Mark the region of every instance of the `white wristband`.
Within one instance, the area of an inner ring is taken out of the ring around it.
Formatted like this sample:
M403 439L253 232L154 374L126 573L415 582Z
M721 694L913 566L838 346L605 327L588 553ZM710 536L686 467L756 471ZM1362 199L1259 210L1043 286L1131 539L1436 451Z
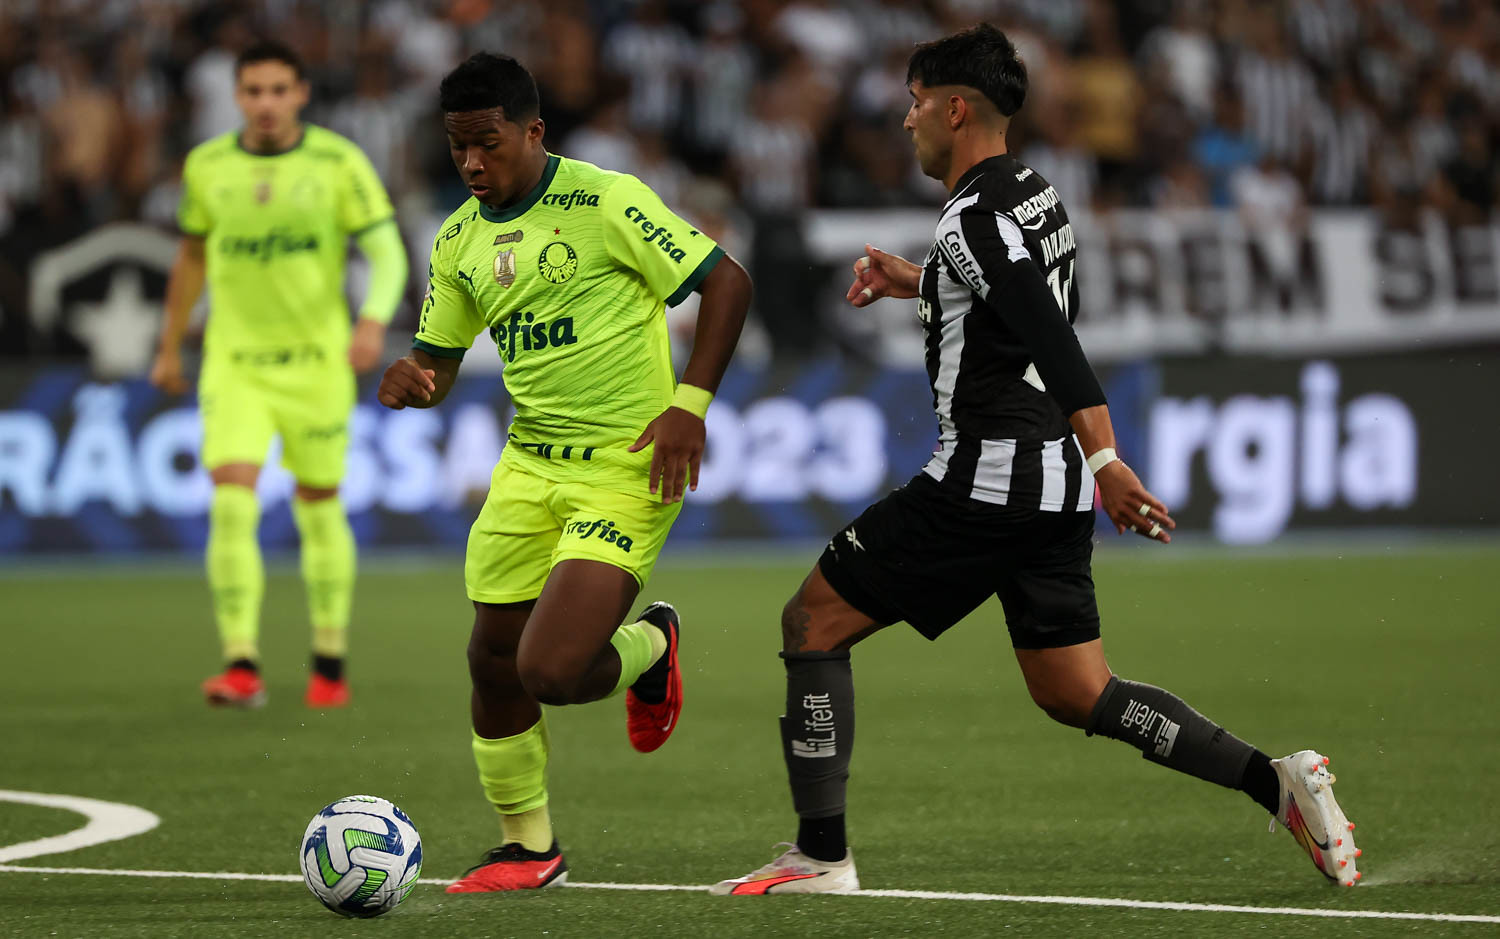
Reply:
M1091 474L1097 474L1102 468L1110 463L1120 459L1114 448L1107 447L1099 450L1088 457L1086 462Z

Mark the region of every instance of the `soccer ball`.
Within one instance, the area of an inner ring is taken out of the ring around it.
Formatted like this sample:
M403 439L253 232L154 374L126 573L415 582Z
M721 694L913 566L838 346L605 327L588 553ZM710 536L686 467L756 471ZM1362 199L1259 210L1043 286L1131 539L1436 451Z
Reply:
M307 888L330 910L349 917L374 917L393 910L412 890L420 873L422 852L419 835L410 819L393 803L374 796L352 795L331 803L314 816L306 830L301 844L300 863Z

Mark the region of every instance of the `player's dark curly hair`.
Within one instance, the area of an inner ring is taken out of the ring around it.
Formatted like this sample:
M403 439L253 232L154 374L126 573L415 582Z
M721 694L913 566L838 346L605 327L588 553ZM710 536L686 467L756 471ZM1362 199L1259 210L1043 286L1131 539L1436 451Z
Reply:
M481 52L471 56L444 77L440 85L440 108L446 113L486 110L500 107L507 122L518 123L540 116L538 87L529 71L511 56Z
M974 88L984 94L1004 116L1012 116L1021 108L1028 86L1026 69L1014 45L1001 30L986 22L949 36L917 45L909 60L907 82L920 81L924 86L960 85Z
M304 67L300 58L290 46L272 39L262 39L255 42L240 52L236 59L235 66L236 77L248 65L271 61L280 62L290 67L299 81L305 78Z

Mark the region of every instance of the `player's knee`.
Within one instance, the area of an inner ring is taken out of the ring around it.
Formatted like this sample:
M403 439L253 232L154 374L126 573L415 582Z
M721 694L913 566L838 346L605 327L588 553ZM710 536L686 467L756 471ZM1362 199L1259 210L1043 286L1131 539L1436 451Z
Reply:
M477 631L471 635L466 651L466 656L470 675L475 687L509 684L515 682L516 668L516 649L514 643L500 642Z
M1034 702L1051 719L1067 726L1081 728L1085 727L1092 712L1097 696L1084 700L1089 697L1070 689L1032 686L1028 689Z
M521 684L529 695L542 704L552 706L562 706L577 702L582 676L555 662L535 662L521 659L517 664L517 672Z

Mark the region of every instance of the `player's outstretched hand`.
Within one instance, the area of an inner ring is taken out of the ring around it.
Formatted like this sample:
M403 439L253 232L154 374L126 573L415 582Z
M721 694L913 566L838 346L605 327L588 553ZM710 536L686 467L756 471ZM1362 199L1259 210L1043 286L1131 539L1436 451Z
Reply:
M903 299L915 298L918 294L921 272L921 267L908 260L866 244L867 254L856 261L853 266L855 279L845 297L854 307L864 307L884 297Z
M677 407L670 407L648 425L629 451L638 452L648 445L654 443L649 479L651 494L660 491L663 504L675 503L683 499L685 478L690 489L696 490L706 438L706 426L704 421L688 411Z
M409 405L418 405L431 401L433 393L436 389L434 370L422 368L408 356L396 360L385 370L377 391L377 399L382 405L395 410L403 409Z
M370 371L378 365L384 350L384 342L385 324L370 319L362 318L357 321L351 340L348 352L348 359L355 372L362 374Z
M1128 529L1145 537L1165 543L1171 543L1170 530L1175 529L1175 522L1169 515L1166 507L1147 490L1127 464L1117 459L1103 466L1094 477L1099 486L1102 505L1120 535Z
M176 350L160 349L157 354L150 369L149 378L151 384L170 394L183 394L189 389L183 370L180 352Z

